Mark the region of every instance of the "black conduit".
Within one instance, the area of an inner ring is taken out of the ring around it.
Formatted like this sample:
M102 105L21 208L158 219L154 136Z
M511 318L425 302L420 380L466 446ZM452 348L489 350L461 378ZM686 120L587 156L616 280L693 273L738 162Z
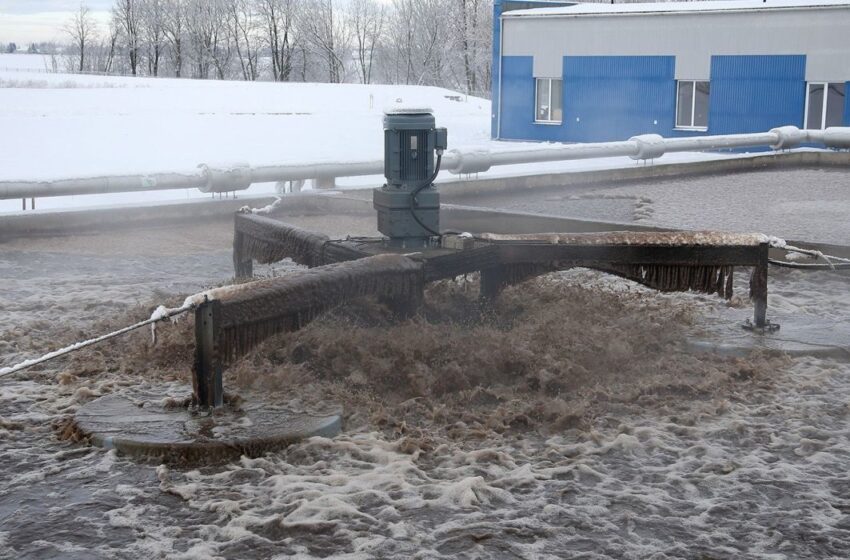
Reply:
M435 231L423 223L423 222L416 213L416 208L417 202L416 197L422 190L433 184L440 170L441 165L442 153L438 153L434 172L424 183L419 186L411 193L410 206L410 212L415 221L425 230L434 236L442 236L439 232Z

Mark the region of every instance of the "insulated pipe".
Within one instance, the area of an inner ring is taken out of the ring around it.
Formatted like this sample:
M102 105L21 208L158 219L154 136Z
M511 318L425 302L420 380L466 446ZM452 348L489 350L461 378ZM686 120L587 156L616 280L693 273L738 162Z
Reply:
M341 163L298 164L292 165L268 166L257 167L250 170L253 183L299 180L333 178L354 176L381 175L384 171L384 163L382 159L381 160Z
M699 151L713 149L728 149L759 146L772 146L778 142L779 136L776 132L772 132L749 134L741 134L695 137L685 137L664 139L665 152Z
M479 173L489 170L492 166L574 160L579 159L589 159L605 157L632 156L638 152L637 142L629 141L598 143L583 143L556 145L541 145L534 148L496 152L478 148L467 152L456 149L447 151L443 157L443 168L457 174Z
M172 173L160 173L158 174L65 179L52 181L20 182L0 182L0 199L6 199L111 193L199 188L206 186L206 179L201 172L195 175Z
M655 159L668 152L696 151L768 146L776 150L792 148L805 143L821 144L834 149L850 149L850 127L832 127L825 130L802 130L792 126L784 126L762 133L666 138L653 134L636 136L626 141L595 143L545 144L523 149L493 152L488 148L453 149L443 155L442 168L457 174L481 173L495 166L625 156L638 160ZM385 163L381 160L354 162L303 164L251 167L247 163L220 169L201 164L196 174L167 173L69 179L35 182L0 182L0 199L8 199L197 188L203 192L226 192L245 189L253 183L374 175L383 174Z

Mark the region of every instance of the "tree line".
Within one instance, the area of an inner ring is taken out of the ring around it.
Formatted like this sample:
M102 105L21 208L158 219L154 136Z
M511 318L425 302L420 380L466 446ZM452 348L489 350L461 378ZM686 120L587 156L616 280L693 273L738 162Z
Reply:
M492 0L295 0L115 0L108 25L98 26L90 9L83 3L64 27L69 43L63 50L61 70L74 72L191 78L343 83L381 83L443 86L478 95L489 95L491 73Z

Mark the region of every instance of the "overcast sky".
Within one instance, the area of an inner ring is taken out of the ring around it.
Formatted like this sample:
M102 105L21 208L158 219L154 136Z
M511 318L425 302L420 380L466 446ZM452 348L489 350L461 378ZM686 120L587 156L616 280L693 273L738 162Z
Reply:
M22 46L32 42L58 40L66 40L62 28L69 19L72 13L80 7L80 0L0 0L0 44L15 42ZM108 18L112 0L85 0L99 24L105 24Z
M0 0L0 44L14 42L24 46L31 42L50 41L63 41L67 40L63 27L80 5L80 0ZM106 27L114 0L85 0L85 4L90 8L99 26ZM392 0L381 0L388 3Z

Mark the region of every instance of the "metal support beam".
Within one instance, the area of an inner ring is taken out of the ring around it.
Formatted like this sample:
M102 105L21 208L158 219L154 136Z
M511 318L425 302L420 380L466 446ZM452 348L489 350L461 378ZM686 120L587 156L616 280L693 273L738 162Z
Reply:
M253 260L250 255L246 255L244 244L245 242L245 234L236 229L234 233L233 256L233 261L236 279L249 279L253 277Z
M750 296L753 302L754 308L754 326L759 329L763 329L767 327L768 323L766 319L768 287L768 264L769 244L765 243L759 245L758 263L754 266L750 282Z
M480 274L480 296L482 300L488 301L492 301L496 299L505 285L504 270L505 266L497 265L481 269Z
M221 303L217 300L204 302L195 309L195 357L193 369L193 381L194 399L198 406L208 409L223 406L223 392L222 365L218 348L219 320Z
M547 263L524 263L520 264L504 264L480 269L480 295L483 300L495 300L504 288L517 284L534 277L560 269Z

